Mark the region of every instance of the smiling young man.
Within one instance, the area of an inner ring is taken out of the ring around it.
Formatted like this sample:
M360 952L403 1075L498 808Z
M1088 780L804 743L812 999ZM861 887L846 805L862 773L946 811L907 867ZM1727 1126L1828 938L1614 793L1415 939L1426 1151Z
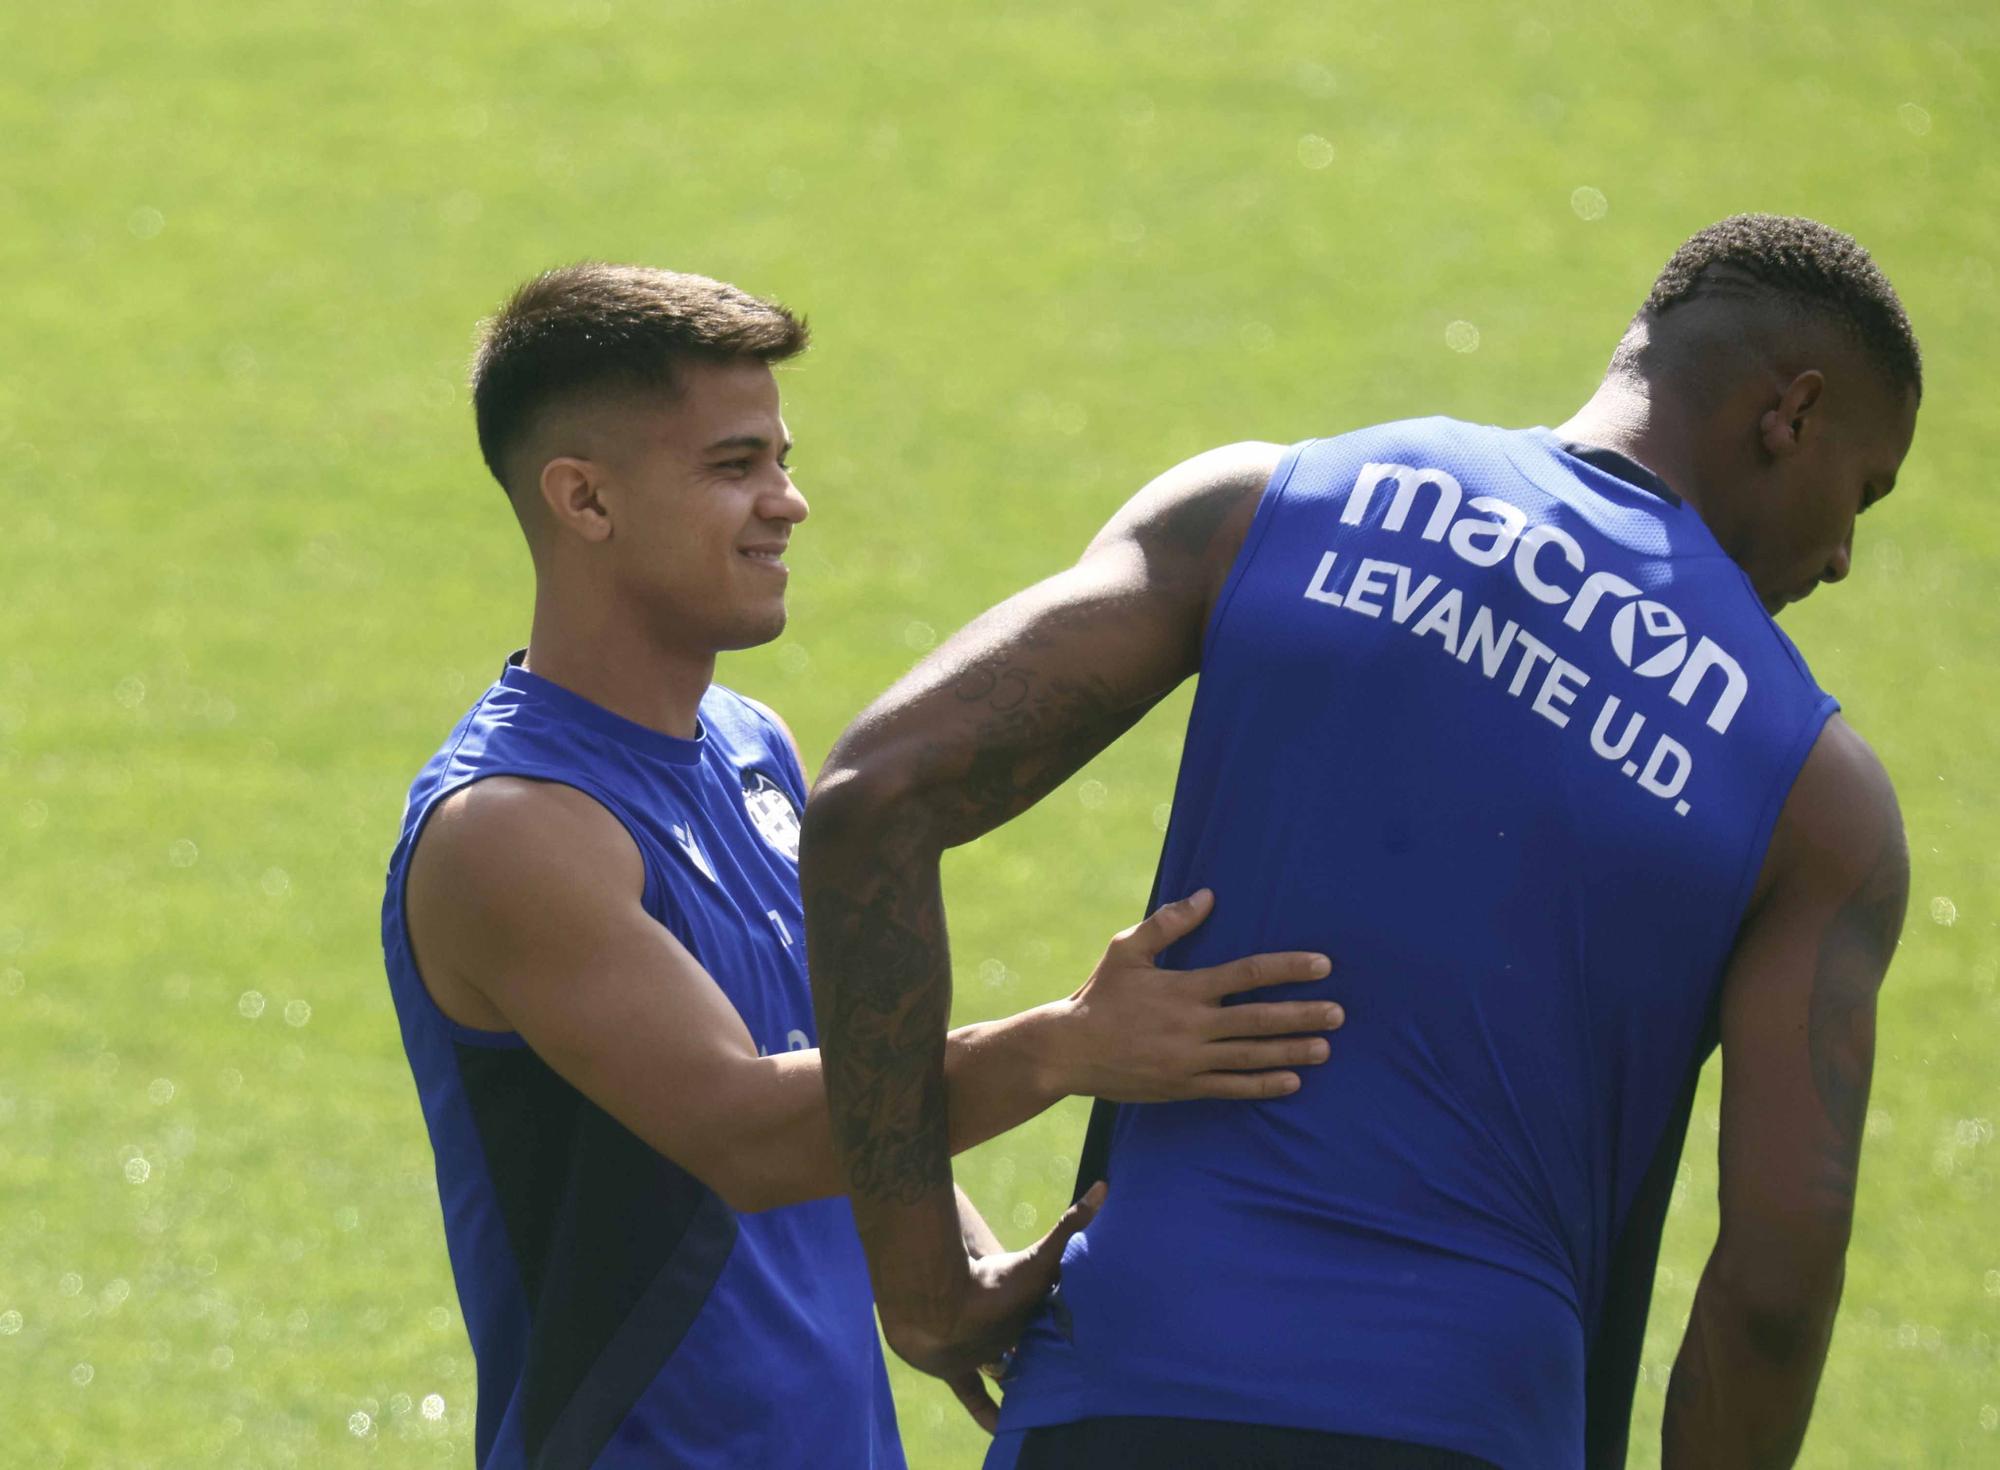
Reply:
M785 625L786 547L808 510L786 467L790 444L771 367L805 348L806 327L781 308L699 275L585 264L531 280L485 326L472 381L480 447L523 529L535 570L529 642L451 733L412 786L381 916L388 974L435 1154L450 1256L478 1366L477 1463L562 1470L676 1467L899 1467L902 1461L862 1256L832 1149L805 964L796 857L804 778L787 730L767 708L713 683L717 654L773 640ZM1263 1098L1295 1088L1340 1016L1328 1001L1223 1007L1233 991L1326 973L1323 956L1261 955L1192 976L1161 976L1151 956L1204 920L1210 899L1199 892L1115 939L1086 985L1068 1001L951 1034L939 1093L956 1149L1009 1129L1062 1096ZM1041 1278L1089 1212L1076 1209L1031 1250L1007 1255L960 1197L960 1247L983 1282ZM974 1415L991 1424L993 1404L969 1372L953 1384Z
M1241 444L1189 460L1137 494L1070 567L972 622L875 704L836 745L806 813L804 887L835 1124L889 1342L918 1366L947 1374L1013 1340L1031 1304L972 1275L959 1257L937 1074L949 976L937 858L1033 805L1185 679L1200 673L1157 890L1213 885L1219 917L1171 958L1284 945L1342 956L1321 994L1353 1001L1336 1060L1290 1097L1225 1112L1202 1103L1098 1111L1083 1175L1111 1186L1018 1351L991 1470L1138 1464L1204 1469L1622 1466L1654 1260L1700 1062L1721 1038L1721 1224L1667 1396L1662 1463L1703 1469L1790 1464L1803 1436L1840 1293L1873 1053L1875 1001L1903 919L1908 863L1891 783L1771 616L1850 570L1855 518L1889 491L1911 443L1922 381L1917 344L1890 283L1850 238L1808 220L1744 215L1688 239L1662 271L1591 402L1553 433L1422 418L1293 445Z

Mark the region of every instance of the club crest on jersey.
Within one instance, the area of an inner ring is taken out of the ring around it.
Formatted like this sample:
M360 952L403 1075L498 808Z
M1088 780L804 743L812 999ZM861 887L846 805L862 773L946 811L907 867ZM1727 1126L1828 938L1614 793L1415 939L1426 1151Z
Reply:
M794 862L798 861L801 826L799 813L790 795L767 775L753 770L744 773L744 798L747 812L760 834L775 849Z

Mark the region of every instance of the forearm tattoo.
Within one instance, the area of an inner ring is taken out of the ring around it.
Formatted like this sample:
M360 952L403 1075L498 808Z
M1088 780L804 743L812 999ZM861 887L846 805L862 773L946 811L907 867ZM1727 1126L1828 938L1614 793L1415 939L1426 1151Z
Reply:
M914 1203L951 1181L942 1052L952 998L949 944L939 873L941 851L1002 824L1063 782L1148 709L1155 699L1124 700L1100 678L1066 675L1040 666L1032 639L968 665L947 692L977 723L954 779L928 787L922 799L858 830L808 830L804 868L808 947L831 1111L855 1202Z
M821 871L807 847L804 880L809 961L836 1146L847 1162L850 1190L858 1206L870 1200L909 1205L951 1182L942 1059L950 1007L949 957L935 850L923 832L906 825L866 834L833 858L834 871Z

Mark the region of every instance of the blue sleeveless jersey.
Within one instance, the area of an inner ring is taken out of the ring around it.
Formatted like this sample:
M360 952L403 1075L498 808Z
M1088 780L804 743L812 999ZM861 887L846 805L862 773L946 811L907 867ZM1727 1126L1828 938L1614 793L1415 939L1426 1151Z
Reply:
M389 870L382 929L389 979L433 1147L450 1256L477 1363L476 1463L491 1470L666 1467L903 1467L864 1258L847 1201L841 1197L741 1216L554 1074L517 1035L461 1027L437 1010L415 967L404 912L404 884L411 848L437 802L470 782L500 774L563 783L589 794L626 827L644 859L644 907L708 969L764 1051L817 1046L807 975L796 859L803 781L792 747L768 710L717 686L700 703L700 738L682 741L628 721L512 664L477 703L415 780Z
M1164 899L1212 886L1215 914L1170 957L1189 968L1266 950L1323 950L1336 960L1329 980L1255 998L1338 998L1349 1019L1296 1095L1263 1104L1193 1102L1117 1109L1110 1135L1107 1204L1067 1251L1060 1288L1030 1330L1010 1380L996 1464L1030 1427L1098 1416L1179 1416L1276 1424L1439 1446L1518 1470L1582 1466L1589 1362L1615 1330L1634 1354L1665 1195L1725 963L1784 798L1833 705L1692 509L1574 457L1551 435L1431 420L1394 424L1293 448L1269 484L1210 625L1156 892Z

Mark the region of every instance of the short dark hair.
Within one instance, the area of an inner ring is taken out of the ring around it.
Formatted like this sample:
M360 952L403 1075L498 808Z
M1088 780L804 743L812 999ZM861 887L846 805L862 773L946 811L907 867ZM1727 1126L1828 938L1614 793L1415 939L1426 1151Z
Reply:
M677 362L747 358L772 364L797 355L809 344L808 324L782 306L707 277L638 266L585 262L548 271L523 284L481 328L470 375L480 453L505 489L504 462L546 408L561 400L596 391L645 390L673 393Z
M1674 252L1655 282L1640 312L1641 319L1662 319L1678 306L1698 297L1748 290L1780 297L1796 308L1834 319L1852 335L1894 386L1923 392L1920 348L1899 297L1884 273L1852 236L1807 218L1742 213L1696 232Z

